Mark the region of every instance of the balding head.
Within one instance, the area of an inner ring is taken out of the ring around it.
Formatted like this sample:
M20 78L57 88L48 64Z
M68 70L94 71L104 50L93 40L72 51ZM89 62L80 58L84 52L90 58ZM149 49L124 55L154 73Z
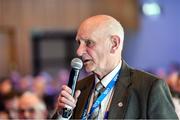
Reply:
M95 15L97 16L93 16L89 18L82 22L82 23L79 28L78 32L80 35L82 31L84 33L85 31L92 32L97 32L107 36L113 35L117 35L120 39L122 42L123 44L124 36L124 30L122 26L117 20L110 16L106 15Z
M46 107L44 103L39 99L37 95L31 92L26 92L20 97L19 102L19 117L22 119L38 119L36 118L41 119L46 118Z

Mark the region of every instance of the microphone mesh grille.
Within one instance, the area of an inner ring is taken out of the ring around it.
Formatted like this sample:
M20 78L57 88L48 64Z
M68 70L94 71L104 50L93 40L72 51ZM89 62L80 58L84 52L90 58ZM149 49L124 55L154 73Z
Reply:
M79 69L80 70L83 66L82 60L78 58L73 58L75 59L72 59L71 63L71 67L77 69Z

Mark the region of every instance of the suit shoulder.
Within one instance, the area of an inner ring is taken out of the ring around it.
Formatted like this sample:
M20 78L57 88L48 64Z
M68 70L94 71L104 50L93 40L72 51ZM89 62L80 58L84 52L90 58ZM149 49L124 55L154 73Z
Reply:
M153 82L157 80L162 80L156 76L152 74L141 70L133 69L132 70L132 75L133 79L134 79L142 81L143 80L144 82L144 80L148 82Z
M163 80L154 75L151 74L144 71L133 69L132 70L131 74L131 79L133 88L139 91L143 91L146 87L146 91L150 90L155 85L161 85L165 84L165 80Z

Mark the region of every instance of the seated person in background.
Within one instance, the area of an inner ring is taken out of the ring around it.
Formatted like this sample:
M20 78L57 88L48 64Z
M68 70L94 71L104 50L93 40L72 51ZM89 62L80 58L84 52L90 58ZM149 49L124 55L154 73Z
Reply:
M169 74L167 78L167 82L170 88L172 95L173 98L172 99L174 103L176 112L179 118L180 118L180 73L178 71L174 71L170 73Z
M8 112L10 120L11 119L17 119L18 117L18 106L20 93L11 92L11 93L5 96L4 103L5 108Z
M7 109L5 104L7 96L8 96L14 93L15 91L13 88L12 82L10 78L6 77L2 77L1 79L0 77L0 112L1 110L0 115L0 119L3 119L3 116L6 116L7 114L8 118L10 118L8 109Z
M170 73L169 74L167 77L167 82L170 88L172 95L176 97L180 98L180 73L177 72L179 71L174 71Z
M0 78L0 94L1 96L5 96L9 94L14 91L13 88L13 87L11 79L7 77L2 77L4 78Z
M26 93L23 93L19 100L19 118L22 119L47 119L47 110L45 105L44 102L39 99L38 96L37 97L34 93L28 92L24 92Z

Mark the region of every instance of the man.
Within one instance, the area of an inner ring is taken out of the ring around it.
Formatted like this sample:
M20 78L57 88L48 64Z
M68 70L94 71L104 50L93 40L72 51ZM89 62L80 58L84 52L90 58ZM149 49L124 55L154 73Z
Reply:
M26 92L24 93L23 93L19 100L19 118L22 119L47 119L47 112L45 104L39 99L37 95L31 92Z
M79 44L77 51L77 55L82 58L83 63L86 71L88 72L92 72L93 74L79 81L76 88L77 90L74 97L70 96L72 91L67 85L62 86L62 90L58 99L58 104L57 111L61 111L65 107L72 108L73 112L71 118L80 119L146 119L156 119L160 118L163 119L167 118L172 119L177 119L177 115L176 115L169 90L165 82L147 73L137 70L130 68L121 57L122 53L124 37L124 33L123 29L121 25L117 20L110 16L104 15L98 15L89 18L84 21L80 26L77 33L76 40ZM98 98L94 98L97 84L101 84L104 90L103 90ZM57 112L53 118L57 118L55 117L60 116L62 114Z

